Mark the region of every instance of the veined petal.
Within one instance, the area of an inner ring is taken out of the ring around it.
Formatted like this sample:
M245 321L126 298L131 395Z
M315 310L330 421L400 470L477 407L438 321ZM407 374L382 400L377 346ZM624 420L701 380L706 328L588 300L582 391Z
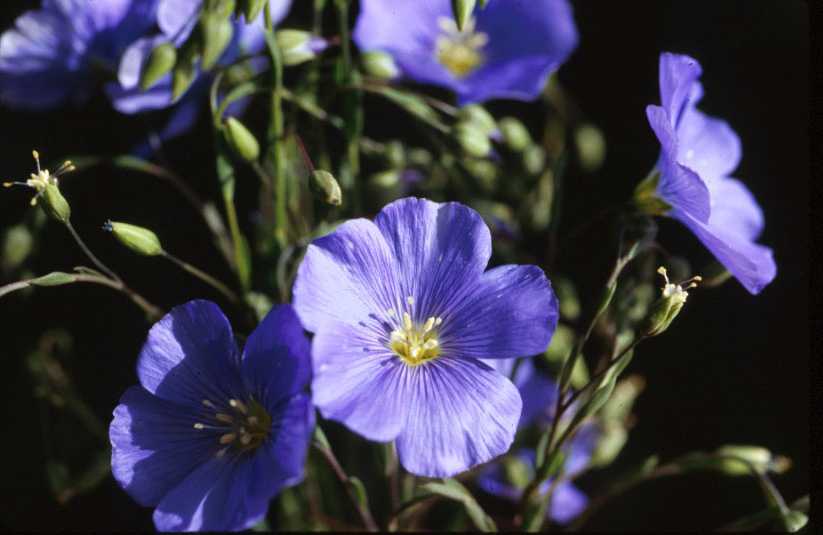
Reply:
M727 122L707 116L692 106L688 106L684 112L677 129L678 144L677 161L695 172L711 187L714 180L718 180L729 175L739 164L742 152L740 139Z
M659 61L659 79L661 100L663 107L671 121L672 127L677 127L682 113L685 109L691 97L696 96L693 92L693 87L702 73L702 69L699 63L689 56L669 53L665 52L661 54Z
M396 281L398 266L384 237L373 223L364 219L355 219L343 224L330 234L314 241L309 247L299 268L293 291L293 303L302 323L308 330L316 333L325 327L340 322L355 324L368 319L370 315L396 308L400 292Z
M507 379L493 369L478 360L441 357L423 365L407 369L408 377L404 401L409 407L406 424L396 443L401 464L411 473L428 477L450 477L507 452L514 438L522 405L516 387Z
M204 399L219 401L231 399L242 391L239 370L239 357L229 322L217 305L209 301L195 300L174 308L153 326L138 358L137 371L141 383L146 390L166 400L199 407Z
M472 285L481 277L491 255L491 239L488 227L476 211L459 203L436 203L429 200L409 197L392 202L383 208L375 219L375 223L392 249L399 268L401 292L397 297L401 299L411 296L414 300L412 319L421 323L431 316L440 316L446 313L452 305L452 300L462 296L460 289Z
M416 377L402 361L388 349L385 331L379 332L380 324L365 323L361 326L354 326L344 323L337 323L323 328L315 335L312 348L314 369L314 377L312 385L313 401L324 417L340 421L353 430L371 440L385 442L394 440L403 428L408 411L412 410L408 396L409 382Z
M241 370L247 391L251 393L266 407L271 410L284 400L305 389L311 376L310 344L291 305L280 305L273 308L250 335L245 346L241 363Z
M754 240L761 234L764 226L764 217L762 211L753 195L743 183L733 178L724 178L712 182L710 189L712 208L710 223L714 227L726 229L731 233L735 234Z
M216 448L213 437L193 428L193 423L198 420L198 414L189 408L158 398L139 386L126 390L114 412L114 418L110 426L109 433L112 449L112 472L117 482L140 504L146 506L157 505L166 493L177 485L201 463L213 456Z
M549 282L542 270L536 266L505 265L485 272L479 282L462 293L462 300L455 302L441 314L443 321L440 336L443 354L474 358L510 358L534 355L545 350L557 325L559 310L558 302Z
M775 278L777 269L771 249L756 243L749 237L735 232L736 227L729 227L725 228L710 221L708 224L702 223L689 215L679 210L674 210L671 215L686 225L713 254L722 265L752 294L757 294Z
M162 33L168 38L180 43L188 37L197 21L197 14L202 4L202 0L160 0L158 7L157 18L157 23Z

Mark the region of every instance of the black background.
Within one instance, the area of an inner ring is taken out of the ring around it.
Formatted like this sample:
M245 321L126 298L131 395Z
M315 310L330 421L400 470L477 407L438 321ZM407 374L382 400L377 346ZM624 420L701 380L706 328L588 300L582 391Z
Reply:
M809 25L807 4L798 0L735 1L643 2L577 2L573 4L582 42L558 76L588 118L602 129L609 145L605 165L597 174L569 187L576 203L587 197L625 199L655 161L659 148L645 120L645 105L658 102L657 64L660 51L687 53L702 62L705 94L701 109L727 120L741 137L744 155L735 175L746 183L763 207L767 223L761 241L774 248L779 275L759 296L750 296L735 280L715 289L694 292L674 328L640 348L632 368L648 378L648 385L637 407L638 423L616 465L623 468L655 452L664 460L692 450L709 450L726 443L760 444L795 461L791 471L774 479L789 502L810 491L809 381ZM148 328L138 312L120 296L96 287L44 289L27 298L13 295L0 302L3 442L0 451L0 526L21 529L151 529L150 511L139 507L109 478L94 491L60 507L51 496L43 468L48 450L81 462L98 445L58 412L50 411L48 436L24 360L45 328L64 327L74 335L74 351L65 363L82 395L105 423L123 390L136 381L133 365ZM169 249L226 280L231 280L194 214L167 185L153 179L100 168L65 179L63 189L72 206L74 225L99 255L151 300L165 309L194 297L217 298L210 290L162 261L132 256L99 230L106 218L139 222L157 231ZM160 125L161 117L125 118L110 110L104 96L98 95L84 107L29 114L0 108L0 175L23 178L31 170L30 150L37 147L47 161L58 161L70 155L125 152L148 124ZM593 529L711 529L763 508L762 497L752 479L698 475L656 481L633 490L604 510L587 526ZM200 132L171 142L165 149L175 168L202 193L217 199L208 129L201 123ZM49 223L31 267L37 274L87 263L60 226ZM663 221L659 238L672 251L704 266L710 258L693 236L673 222ZM8 191L0 193L0 226L20 221L27 209L28 192ZM605 266L586 266L587 251L598 248L597 238L589 236L570 256L592 280L602 279ZM38 3L14 0L1 3L0 27L7 28L17 14ZM398 137L398 119L376 114L367 116L367 128L392 129ZM284 25L301 25L304 0L294 1L300 7ZM594 491L608 473L581 481L586 490Z

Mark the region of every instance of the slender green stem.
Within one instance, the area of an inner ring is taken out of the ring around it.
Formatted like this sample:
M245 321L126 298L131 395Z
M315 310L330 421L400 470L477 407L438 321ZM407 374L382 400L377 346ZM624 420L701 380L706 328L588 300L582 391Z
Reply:
M145 312L147 317L151 321L155 321L163 316L163 311L158 307L152 304L140 295L128 287L121 281L116 281L103 276L97 275L75 273L70 275L72 279L71 282L77 282L90 283L102 285L124 293L133 302ZM35 278L16 282L0 287L0 298L12 292L36 285L32 283L38 279Z
M283 81L283 66L281 52L274 36L273 22L267 5L265 9L266 38L272 62L272 73L273 89L271 93L271 115L268 133L268 142L270 146L275 178L275 237L281 248L286 246L288 234L287 191L286 174L283 143L284 133L284 123L282 107Z
M187 272L193 275L213 287L233 303L240 303L241 300L237 293L228 288L226 285L210 275L177 257L165 251L161 254L166 258L174 263Z
M122 279L112 270L108 267L94 255L76 231L68 219L65 223L65 225L74 239L89 259L102 271L118 282L122 284Z
M320 445L315 442L314 446L322 455L346 490L346 492L359 515L363 524L367 531L374 532L378 531L377 525L370 511L360 503L349 482L349 477L345 472L330 447Z

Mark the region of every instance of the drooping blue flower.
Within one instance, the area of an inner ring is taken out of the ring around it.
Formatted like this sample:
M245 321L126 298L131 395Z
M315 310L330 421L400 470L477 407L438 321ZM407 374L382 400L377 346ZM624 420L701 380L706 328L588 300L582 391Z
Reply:
M564 450L566 455L563 468L564 480L558 484L553 493L550 508L546 511L546 516L557 523L568 524L586 508L589 499L574 484L566 480L583 470L588 464L598 440L599 432L594 423L582 426ZM519 501L526 485L535 475L535 454L533 450L522 449L515 454L483 469L478 478L478 485L488 493L513 501ZM546 495L552 483L551 478L539 486L539 494Z
M247 529L265 516L270 499L282 489L301 481L307 450L315 419L309 396L304 391L311 377L309 343L294 310L288 305L273 308L248 339L242 355L238 351L229 322L216 304L206 301L192 301L175 308L153 326L138 360L137 371L141 386L131 387L121 398L109 430L112 448L112 471L117 482L141 505L155 506L154 521L159 531L205 530L220 531Z
M361 10L353 34L354 40L362 51L381 51L391 55L404 76L416 81L445 87L455 92L461 105L497 98L532 100L539 96L550 74L560 66L577 46L578 36L568 0L510 0L490 3L483 9L476 10L473 19L459 32L453 18L450 0L360 0Z
M310 245L298 272L294 290L294 305L306 329L315 333L312 350L315 373L312 386L314 402L325 417L336 420L372 441L395 441L401 464L411 473L432 477L449 477L506 452L513 440L523 403L514 384L480 359L514 358L544 351L558 322L558 302L544 273L537 266L507 265L485 271L492 250L489 230L477 212L459 203L435 203L424 199L404 198L385 206L373 221L352 219Z
M118 111L129 114L168 107L175 103L172 97L172 76L168 73L146 91L141 90L139 83L143 67L153 49L162 43L172 43L176 46L182 45L190 36L196 24L203 0L159 0L157 11L157 24L160 30L159 34L142 37L130 45L123 55L119 65L117 83L108 84L106 90L114 106ZM265 44L263 15L248 25L242 17L235 21L232 40L219 60L218 65L228 65L244 54L252 54L261 51ZM198 75L198 79L194 81L181 100L189 96L197 101L206 95L211 77ZM273 23L278 23L287 13L291 5L291 0L274 0L268 3ZM186 130L186 125L177 124L177 129ZM253 66L259 68L259 63Z
M18 108L38 110L54 108L67 102L81 103L87 99L93 90L97 79L96 71L115 73L120 56L133 41L147 32L155 24L157 0L112 0L100 1L78 0L43 0L41 8L23 13L15 22L15 26L0 35L0 102Z
M697 109L696 105L704 93L699 80L702 71L699 62L687 56L663 53L660 58L660 85L662 106L650 105L646 109L649 122L663 148L657 168L660 174L655 193L665 204L664 212L686 225L726 268L752 294L758 294L776 276L776 266L771 249L755 242L765 225L762 211L750 191L738 180L729 176L738 165L741 157L741 144L739 138L726 122L706 115Z

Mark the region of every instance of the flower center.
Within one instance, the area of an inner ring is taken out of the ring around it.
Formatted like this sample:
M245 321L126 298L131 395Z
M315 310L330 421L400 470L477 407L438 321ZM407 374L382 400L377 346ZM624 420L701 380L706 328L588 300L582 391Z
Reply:
M475 20L471 19L467 22L463 31L458 30L456 23L452 18L442 17L437 20L442 33L435 42L435 52L437 60L453 75L457 78L462 78L468 75L483 63L484 57L480 50L488 43L488 35L484 33L475 31Z
M389 348L409 366L416 366L422 364L439 356L441 349L438 339L438 333L437 329L442 323L442 318L431 316L422 325L414 322L409 311L403 311L401 323L390 333ZM411 296L406 299L410 306L414 306L414 300ZM396 317L395 311L388 311L391 316Z
M258 447L268 438L271 427L271 418L265 408L252 398L246 403L237 399L229 399L227 410L221 411L216 404L208 400L203 400L202 404L215 412L206 417L213 423L205 423L197 422L193 424L194 429L220 431L218 442L221 448L217 453L218 457L223 456L230 447L236 448L239 452L252 451Z
M32 155L36 163L37 173L30 173L30 178L25 181L15 181L3 182L3 186L7 188L14 186L22 186L31 188L36 191L36 195L31 201L32 206L36 205L39 197L41 197L49 186L58 186L58 178L65 173L75 170L75 167L70 160L65 161L53 174L47 169L42 169L40 163L38 151L34 150Z

